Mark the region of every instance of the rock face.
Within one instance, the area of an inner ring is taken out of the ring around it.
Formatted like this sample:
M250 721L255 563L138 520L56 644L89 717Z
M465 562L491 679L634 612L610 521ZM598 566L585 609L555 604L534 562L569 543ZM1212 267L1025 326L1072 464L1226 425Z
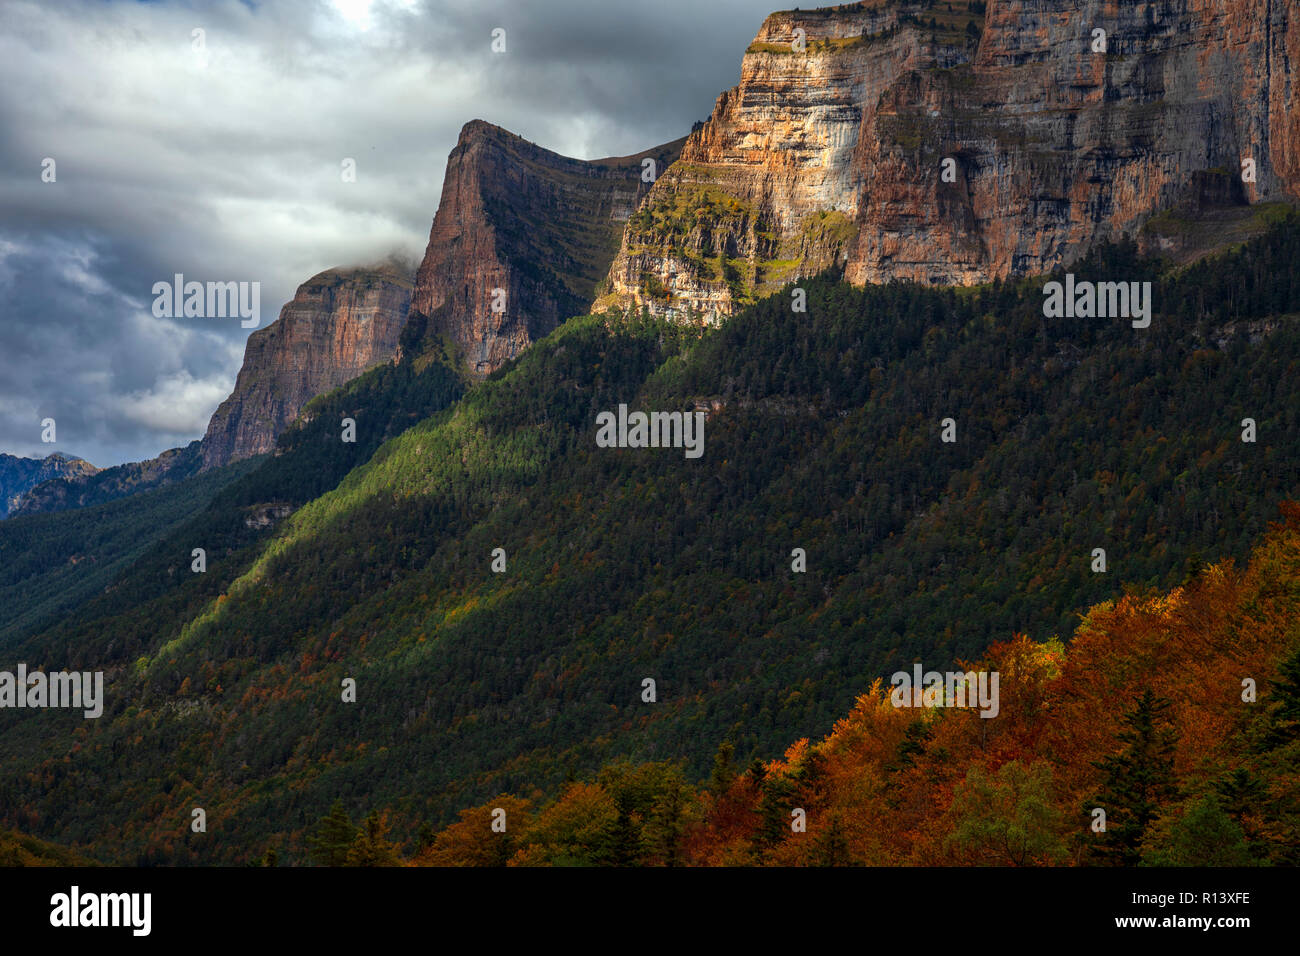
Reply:
M203 440L144 462L123 464L99 473L48 473L21 486L23 514L81 507L150 488L275 449L276 439L313 397L339 387L376 365L396 357L403 328L416 308L421 334L449 339L476 373L487 374L570 316L587 312L618 248L624 225L656 175L676 160L684 139L631 156L581 162L552 153L490 124L477 120L466 125L449 159L443 193L417 283L407 269L394 265L326 270L302 284L275 323L250 335L234 390L213 414ZM494 289L504 289L502 312L493 311ZM645 179L646 159L655 164Z
M73 479L95 475L99 469L80 458L54 453L42 459L18 457L0 453L0 519L18 512L26 495L41 484L58 479Z
M202 466L204 470L273 450L277 437L311 398L338 387L394 355L410 303L413 279L397 266L386 265L372 268L328 270L304 282L273 324L248 336L244 360L231 396L214 412L202 443Z
M430 333L446 337L459 348L471 372L488 374L567 318L588 312L618 248L625 222L650 186L643 178L646 158L653 161L656 176L678 157L683 139L626 157L584 161L561 156L478 119L465 125L448 160L441 199L413 293L411 310L431 319Z
M629 222L602 304L646 306L657 313L721 315L802 275L839 263L850 282L904 280L961 285L1049 271L1078 257L1093 243L1139 232L1152 217L1167 210L1226 208L1300 198L1300 114L1294 106L1300 67L1300 10L1285 0L1000 0L942 3L870 1L841 7L770 15L744 57L739 85L721 95L708 122L688 138L680 160L661 177ZM1243 159L1254 159L1254 182L1242 182Z

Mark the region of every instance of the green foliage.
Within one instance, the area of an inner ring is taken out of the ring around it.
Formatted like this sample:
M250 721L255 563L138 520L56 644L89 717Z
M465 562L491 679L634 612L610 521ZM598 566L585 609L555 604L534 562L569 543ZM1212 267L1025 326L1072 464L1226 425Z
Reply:
M221 490L253 470L263 459L259 457L216 469L185 481L72 511L16 517L0 523L0 606L6 610L0 621L0 645L24 633L53 624L60 614L102 591L155 544L206 507Z
M1136 865L1141 861L1144 837L1163 809L1172 803L1176 795L1173 768L1174 737L1168 723L1169 701L1158 699L1148 688L1125 719L1125 729L1119 735L1122 750L1097 764L1105 775L1104 789L1089 805L1102 807L1106 813L1106 829L1089 848L1098 860L1126 866Z
M1067 824L1053 803L1051 768L1042 762L1025 765L1013 760L991 775L978 766L973 766L955 790L950 812L954 818L953 831L944 843L968 863L1020 866L1064 861L1067 857L1065 834Z
M0 829L0 867L76 867L97 866L97 862L64 847L42 841L14 831Z
M735 748L733 743L725 739L719 746L714 758L713 767L708 790L714 794L723 794L728 790L736 778L737 772L734 763Z
M1164 829L1142 855L1142 865L1181 867L1201 866L1220 867L1257 865L1240 825L1226 813L1217 796L1210 792L1197 800L1176 820Z
M308 841L312 862L322 866L347 866L353 846L362 836L363 831L354 826L341 801L335 801L328 814L320 820L316 832Z
M312 408L314 417L285 435L280 454L243 477L68 620L21 640L28 658L120 668L106 715L88 732L73 720L17 718L0 742L0 807L31 807L50 836L71 844L99 843L125 859L243 862L273 843L290 863L304 858L306 830L334 802L392 809L397 840L500 792L561 793L567 775L590 773L612 760L681 760L684 780L703 779L725 738L741 767L797 738L824 733L873 679L920 660L937 669L1021 630L1041 639L1072 632L1080 610L1124 592L1177 585L1192 550L1209 560L1244 556L1300 476L1300 333L1300 230L1293 219L1224 259L1169 274L1121 244L1071 267L1076 276L1155 282L1156 313L1148 330L1117 320L1044 319L1041 280L957 291L904 284L855 288L826 276L806 281L808 313L791 314L788 289L707 332L619 314L575 318L468 392L432 353L426 330L412 329L410 360L377 369ZM597 862L657 853L634 794L620 802L602 789L583 816L542 820L555 860ZM633 409L709 409L704 458L689 461L677 450L595 448L595 416L622 403ZM231 840L166 849L168 827L190 792L220 795ZM247 510L281 500L297 510L268 531L245 526ZM210 542L207 575L181 574L195 541ZM358 420L358 447L339 447L336 424L345 412ZM357 679L359 704L339 704L341 678ZM1259 422L1259 443L1239 442L1243 416ZM939 421L957 418L958 442L939 443ZM1106 547L1110 571L1091 573L1091 549ZM791 548L807 549L808 572L790 572ZM658 703L639 700L644 676L658 681ZM508 573L490 571L495 547L507 550ZM98 794L95 814L77 810L88 787ZM772 794L772 826L790 819ZM1269 826L1290 820L1277 804Z
M655 865L674 866L680 864L680 843L688 818L688 804L695 798L677 765L665 763L635 765L625 762L617 762L602 769L597 781L612 798L618 814L613 831L612 856L618 865Z
M1279 747L1300 742L1300 649L1281 664L1278 678L1272 682L1271 701L1268 710L1268 721L1267 742L1270 747Z
M344 865L351 867L364 867L397 866L403 865L403 861L396 845L387 839L388 823L384 816L378 811L371 811L364 823L357 831L355 839L347 851Z

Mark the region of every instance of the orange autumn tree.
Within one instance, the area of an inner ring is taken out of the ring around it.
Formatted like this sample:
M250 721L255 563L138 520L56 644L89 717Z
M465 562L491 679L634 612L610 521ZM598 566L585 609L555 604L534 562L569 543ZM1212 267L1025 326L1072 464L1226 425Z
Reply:
M1150 775L1157 780L1134 826L1117 804L1108 815L1124 824L1125 861L1172 865L1300 862L1300 508L1289 503L1243 569L1225 560L1167 593L1130 592L1087 611L1067 647L1055 639L1037 643L1021 633L991 646L980 661L954 667L999 674L998 716L986 719L973 707L894 707L887 687L878 679L824 740L797 740L779 760L757 761L740 773L725 745L702 794L678 780L672 824L655 830L653 854L645 849L646 793L662 794L660 770L643 778L656 784L646 791L633 765L612 764L596 782L574 784L529 822L511 862L516 865L566 863L679 862L696 865L1046 865L1114 862L1098 849L1116 834L1094 832L1092 811L1098 800L1124 801L1117 777ZM1147 739L1134 734L1144 708L1153 716Z

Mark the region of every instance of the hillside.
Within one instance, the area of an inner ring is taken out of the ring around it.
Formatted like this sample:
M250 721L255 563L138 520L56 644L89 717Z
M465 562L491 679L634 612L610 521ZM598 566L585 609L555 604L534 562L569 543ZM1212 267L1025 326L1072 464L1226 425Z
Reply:
M220 490L249 470L252 464L240 463L194 478L56 515L40 514L14 516L0 525L0 606L6 610L0 620L0 647L18 635L59 621L66 612L110 587L116 579L157 542L202 511Z
M716 330L690 329L635 315L575 318L463 395L365 433L369 446L340 457L334 416L362 401L382 405L448 366L405 360L367 373L310 420L294 454L274 457L201 516L214 536L247 507L283 499L298 510L264 528L238 532L206 575L177 575L202 524L152 552L114 590L60 624L9 647L28 662L108 669L109 709L92 727L54 715L19 718L0 741L5 822L108 858L132 862L246 862L273 848L286 860L306 859L305 833L337 798L351 811L390 809L403 839L503 790L541 797L612 759L683 760L689 780L706 775L720 742L732 740L740 764L826 731L876 678L919 660L937 669L1021 631L1040 641L1073 633L1079 611L1135 588L1175 588L1207 560L1244 558L1300 479L1300 443L1296 442L1300 225L1294 216L1229 257L1168 274L1127 245L1109 247L1072 269L1080 276L1150 279L1157 309L1147 330L1121 320L1044 319L1042 281L959 290L902 285L854 287L827 276L805 283L807 313L791 313L789 292L765 300ZM618 407L707 411L705 454L596 447L595 416ZM204 806L219 842L177 832L192 806ZM93 821L76 807L92 780L99 798ZM1241 442L1243 417L1257 421L1257 442ZM357 703L340 700L345 677L357 680ZM791 572L792 549L806 550L807 572ZM943 418L956 420L957 442L942 443ZM77 735L76 759L50 758ZM1107 551L1106 573L1091 571L1096 547ZM641 701L644 679L656 680L656 702ZM508 556L503 574L490 569L496 547Z
M1169 593L1127 596L1089 608L1067 648L1059 641L1037 643L1020 634L996 643L969 669L999 673L999 714L990 721L965 708L896 708L888 684L876 681L823 739L795 741L781 757L738 767L730 743L720 746L710 778L697 789L673 762L609 765L539 807L510 794L462 811L458 822L425 839L415 862L426 865L1023 865L1293 866L1300 862L1300 637L1300 504L1287 503L1278 522L1242 568L1228 562L1211 566ZM508 813L506 834L491 830L492 812L499 807ZM1108 811L1105 832L1092 830L1096 807ZM1258 695L1244 701L1242 674L1254 681ZM1133 784L1138 778L1150 782L1150 801ZM802 811L806 829L794 831L793 812Z
M97 866L96 862L62 847L41 841L17 832L0 829L0 867L72 867Z

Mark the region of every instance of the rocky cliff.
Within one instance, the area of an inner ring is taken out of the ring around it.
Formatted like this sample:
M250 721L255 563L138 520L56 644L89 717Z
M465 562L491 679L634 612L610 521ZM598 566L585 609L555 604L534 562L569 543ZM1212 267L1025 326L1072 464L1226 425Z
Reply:
M1294 104L1300 57L1300 9L1285 0L993 0L987 3L869 1L840 7L772 14L744 56L739 86L720 95L709 121L689 137L679 161L660 178L629 222L601 304L644 305L662 315L697 310L714 317L802 275L839 263L849 280L971 284L1006 276L1044 272L1075 259L1095 242L1141 232L1148 245L1176 252L1213 246L1219 220L1231 222L1234 240L1267 218L1250 207L1300 198L1300 116ZM1243 160L1253 160L1253 182L1243 182Z
M410 303L413 279L398 266L387 265L370 268L330 269L304 282L273 324L248 336L244 360L232 394L213 414L201 446L204 470L272 450L277 437L311 398L340 386L394 355Z
M42 459L18 457L0 453L0 519L18 512L25 497L35 488L47 482L59 479L73 479L96 474L99 469L80 458L54 453Z
M412 297L412 310L431 319L430 333L447 337L459 348L472 372L487 374L568 318L588 311L616 253L626 221L651 184L643 180L646 159L653 160L651 179L677 159L683 140L630 156L583 161L555 154L491 124L477 120L466 124L448 160L441 199Z

